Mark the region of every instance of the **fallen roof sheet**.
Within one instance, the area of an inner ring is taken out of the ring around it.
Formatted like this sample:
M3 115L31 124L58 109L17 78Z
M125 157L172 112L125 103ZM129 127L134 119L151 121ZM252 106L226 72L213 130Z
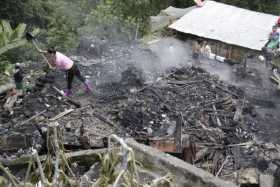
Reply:
M273 15L252 11L221 3L210 1L206 1L203 7L193 9L187 13L180 19L169 26L169 28L176 30L180 32L191 34L202 37L220 41L226 43L243 47L255 50L260 50L265 44L267 42L268 36L272 29L272 27L276 22L278 17Z

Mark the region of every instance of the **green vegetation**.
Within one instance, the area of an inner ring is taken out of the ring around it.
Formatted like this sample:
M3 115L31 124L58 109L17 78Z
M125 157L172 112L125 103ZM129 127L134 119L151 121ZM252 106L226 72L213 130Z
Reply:
M24 36L26 28L26 24L21 23L16 27L13 30L9 22L2 20L0 23L0 73L6 72L9 67L9 63L10 65L8 57L4 55L8 52L8 51L19 47L24 45L28 42L27 41ZM34 30L34 35L36 31L38 34L38 30Z
M217 0L217 1L229 4L240 7L256 11L278 15L280 12L280 1L278 0L241 0Z
M21 23L27 24L27 30L37 28L41 29L39 40L47 47L52 46L61 51L66 53L78 46L80 38L86 36L94 36L100 38L104 37L111 40L119 40L126 41L133 40L137 35L138 39L149 31L149 16L158 14L160 10L169 6L184 7L188 7L194 5L193 0L78 0L12 0L2 0L0 8L0 20L8 20L11 24L10 29L23 30L23 24L17 27ZM267 13L276 14L280 13L280 0L217 0L217 1L226 3L244 8ZM9 61L14 63L20 61L30 60L35 58L37 53L33 50L31 45L21 43L20 47L14 48L5 53L5 56L1 55L2 61ZM0 39L3 43L3 38Z

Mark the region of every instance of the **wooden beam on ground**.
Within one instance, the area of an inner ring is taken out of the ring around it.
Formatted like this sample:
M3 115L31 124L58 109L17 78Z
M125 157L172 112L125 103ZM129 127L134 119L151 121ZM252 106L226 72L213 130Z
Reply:
M107 152L108 150L107 148L103 148L101 149L93 149L78 151L66 153L65 156L67 159L71 159L72 162L82 162L84 163L89 161L89 160L93 161L97 159L98 154L102 154ZM7 166L11 166L24 165L28 164L32 156L31 154L29 155L24 155L18 158L10 160L11 159L0 159L0 161L3 165ZM40 159L40 161L44 161L47 157L47 155L43 155L39 157Z
M51 121L55 121L68 114L72 112L73 110L74 112L74 109L71 109L67 110L61 113L50 119L48 120Z
M52 86L53 89L64 98L71 104L73 104L75 107L80 108L81 106L81 104L79 102L75 101L69 97L65 96L62 92L61 90L54 86Z
M30 118L26 120L19 124L19 126L21 126L31 121L41 115L45 113L47 110L44 110L34 115Z
M117 125L112 122L111 120L96 112L93 112L93 116L102 121L105 123L106 123L111 126L115 128L116 129L118 129Z

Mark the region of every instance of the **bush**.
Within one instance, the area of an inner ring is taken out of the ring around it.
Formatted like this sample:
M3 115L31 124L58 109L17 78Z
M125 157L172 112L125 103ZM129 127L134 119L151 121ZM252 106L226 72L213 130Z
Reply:
M101 3L103 4L98 5L96 9L95 9L86 17L84 25L79 31L80 36L87 36L94 35L97 37L102 38L106 38L110 40L129 40L133 39L135 31L137 26L136 25L135 19L131 17L127 17L126 19L122 19L121 17L114 14L113 13L112 8L113 8L111 4Z

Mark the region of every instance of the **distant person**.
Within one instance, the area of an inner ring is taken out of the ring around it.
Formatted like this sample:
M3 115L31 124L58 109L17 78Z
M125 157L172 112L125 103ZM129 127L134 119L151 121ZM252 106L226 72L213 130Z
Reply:
M278 27L280 27L280 15L276 23L277 28Z
M24 76L23 75L23 71L19 64L17 63L14 68L14 73L13 75L16 88L17 95L19 96L23 95L23 80Z
M194 0L195 3L197 7L202 7L204 4L202 0Z
M277 31L277 27L275 24L272 29L272 31L269 35L268 41L262 49L262 51L266 60L266 61L271 62L273 57L273 52L279 48L279 32Z
M84 84L87 92L91 92L92 91L88 82L82 75L77 65L68 57L52 48L50 48L46 51L42 51L42 50L36 47L36 49L46 57L49 65L52 69L56 68L58 69L66 72L67 88L64 92L64 95L67 96L71 96L72 94L72 83L75 76Z
M272 31L269 35L269 41L266 47L272 49L280 48L279 47L279 32L277 30L277 26L273 26Z
M208 44L205 40L202 44L201 51L202 55L205 57L212 59L211 57L214 55L211 50L210 44L209 46Z
M214 60L221 62L225 62L227 60L226 58L213 53L212 52L211 47L205 40L203 43L202 41L201 54L202 56L209 59Z
M192 57L194 60L196 64L200 64L201 47L200 42L201 44L201 41L195 40L194 40L192 43Z
M17 63L14 68L13 71L13 76L15 85L16 86L7 91L6 101L3 106L3 107L5 111L9 111L10 116L11 115L15 112L13 112L13 107L17 101L18 97L22 96L23 94L23 71L19 64Z

